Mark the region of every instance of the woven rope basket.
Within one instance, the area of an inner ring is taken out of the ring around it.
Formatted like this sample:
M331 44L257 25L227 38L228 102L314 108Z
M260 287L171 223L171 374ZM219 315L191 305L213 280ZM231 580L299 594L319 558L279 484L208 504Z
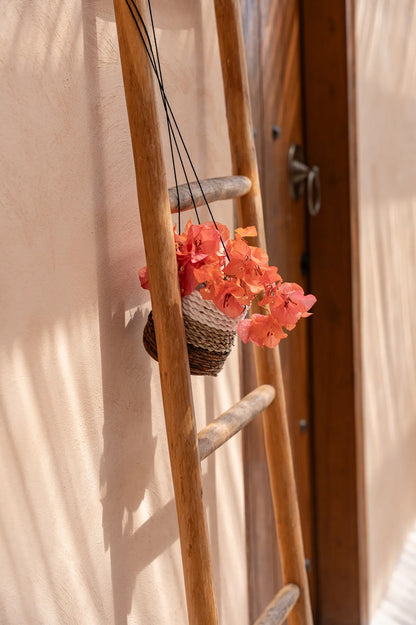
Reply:
M181 300L191 375L209 375L216 376L222 369L226 359L231 352L238 324L246 315L246 310L238 317L233 319L220 311L212 301L202 299L197 289ZM146 351L157 361L157 347L152 312L150 312L143 334L143 341Z

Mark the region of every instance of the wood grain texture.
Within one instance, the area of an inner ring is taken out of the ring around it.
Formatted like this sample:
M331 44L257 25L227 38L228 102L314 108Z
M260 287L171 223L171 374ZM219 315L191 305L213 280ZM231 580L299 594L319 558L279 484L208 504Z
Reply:
M287 418L279 351L256 348L254 352L259 384L272 384L276 389L276 399L263 413L267 454L284 583L295 582L300 588L300 598L289 617L290 625L310 625L312 621L308 583L306 574L300 522ZM238 201L239 226L253 225L257 226L258 236L254 244L265 248L266 244L259 180L254 144L245 56L239 4L237 0L215 0L215 6L223 76L233 169L235 175L247 175L252 180L252 190Z
M247 553L249 608L250 621L253 622L273 598L277 589L282 586L282 576L279 556L264 437L263 421L259 416L243 430L243 444ZM248 76L249 80L254 136L261 188L265 186L264 173L268 165L263 156L263 150L265 139L263 117L263 81L261 48L262 32L261 8L258 0L242 0L241 4ZM255 386L257 379L251 345L242 345L242 387L246 393Z
M240 197L248 192L251 186L251 182L248 178L241 176L227 176L201 180L200 185L196 182L191 182L188 188L187 184L178 185L178 189L174 187L168 190L171 213L178 213L178 192L181 211L193 209L194 205L199 206L205 205L205 200L210 203L212 202Z
M213 587L206 521L202 500L202 485L192 400L189 367L182 314L168 194L160 141L151 69L135 25L125 0L114 0L114 4L136 174L142 228L151 288L152 307L158 347L160 376L180 535L189 623L193 625L217 625L218 619ZM139 10L144 14L142 2L138 1ZM179 365L171 367L172 361Z
M316 509L319 589L318 594L318 611L322 625L360 625L366 622L366 537L363 485L362 415L359 314L357 309L359 289L357 212L354 69L354 2L321 2L317 0L302 0L304 65L305 123L308 161L318 165L321 171L322 207L318 216L310 219L311 291L319 298L311 325L313 381L314 445L316 488Z
M302 144L302 129L299 6L296 0L265 0L260 3L249 0L243 0L242 5L243 23L254 124L257 131L255 135L263 202L263 208L268 252L272 263L277 265L284 278L308 288L306 273L301 266L301 259L308 249L307 240L306 213L303 200L296 202L290 197L287 179L287 153L292 142ZM310 376L308 364L308 322L299 324L296 330L280 345L289 427L291 438L305 552L310 564L308 575L312 605L315 610L316 558L314 546L313 479L311 451ZM253 619L268 602L281 582L281 578L271 559L273 538L270 534L270 504L265 487L258 486L267 482L265 452L260 440L261 423L255 421L244 433L246 496L246 511L250 576L250 614ZM246 389L253 388L253 378L246 374ZM272 130L277 127L281 130L278 139ZM250 508L251 500L255 500L255 515ZM265 532L269 535L268 541L263 538ZM301 428L301 422L307 426Z
M303 135L301 76L301 51L299 5L297 0L265 0L260 3L261 21L261 49L263 120L263 140L264 170L262 182L263 209L266 231L267 248L272 263L277 265L284 280L299 283L307 293L309 289L307 271L303 270L301 259L308 251L306 210L304 200L294 201L290 195L288 182L287 157L291 143L303 144ZM310 404L311 379L309 361L308 321L301 321L292 333L279 345L281 357L289 426L292 448L305 554L310 563L308 575L312 604L315 608L316 558L314 543L313 478L311 451L312 422ZM280 137L274 140L272 126L280 127Z
M284 622L296 603L299 597L299 588L293 584L289 584L282 588L279 592L256 621L253 625L280 625Z
M248 424L252 419L263 411L273 400L275 396L275 390L272 386L266 385L262 385L253 391L199 432L198 437L198 443L200 460L203 460L217 449Z

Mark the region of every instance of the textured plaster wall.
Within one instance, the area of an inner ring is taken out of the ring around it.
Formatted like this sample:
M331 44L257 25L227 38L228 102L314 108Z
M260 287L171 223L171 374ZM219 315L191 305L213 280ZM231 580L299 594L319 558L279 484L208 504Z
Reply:
M368 550L370 607L372 613L380 601L407 534L416 518L416 323L415 319L416 299L415 283L416 267L416 189L415 184L416 104L416 7L412 0L374 2L370 0L357 0L357 47L360 243L365 439L368 523Z
M149 295L138 286L137 270L145 263L114 17L110 0L19 0L0 4L1 239L0 410L0 624L5 625L153 625L187 622L177 530L157 367L141 346L141 334L150 305ZM217 41L214 36L212 2L154 0L153 4L167 91L202 177L226 173L230 169ZM222 623L245 625L247 617L243 492L240 446L238 438L205 463L203 473L221 619ZM200 427L239 398L237 350L218 378L193 380L196 416ZM232 226L232 209L229 204L218 209L216 217Z

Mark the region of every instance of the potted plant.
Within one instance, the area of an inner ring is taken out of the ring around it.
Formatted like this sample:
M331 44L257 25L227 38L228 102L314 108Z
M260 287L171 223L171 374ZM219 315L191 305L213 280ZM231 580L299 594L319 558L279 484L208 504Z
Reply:
M294 328L299 319L311 315L309 311L317 299L312 294L306 295L298 284L283 282L276 267L268 265L268 255L263 249L249 245L245 239L258 235L255 227L239 228L235 231L235 239L230 238L229 228L221 224L210 222L194 225L190 220L182 233L177 233L174 226L174 235L183 313L191 373L198 375L217 375L231 350L236 332L244 343L251 341L261 347L273 348ZM157 359L157 349L152 316L150 312L143 334L144 345L151 356ZM143 267L139 272L142 288L149 288L147 268ZM262 311L245 318L254 300L258 303Z

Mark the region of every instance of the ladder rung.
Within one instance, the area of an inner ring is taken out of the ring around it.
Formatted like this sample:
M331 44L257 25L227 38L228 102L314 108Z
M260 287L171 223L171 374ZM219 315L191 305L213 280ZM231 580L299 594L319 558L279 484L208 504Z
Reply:
M258 387L247 395L231 408L217 418L202 430L198 433L198 444L200 459L202 461L244 427L257 415L272 403L275 396L275 388L267 384Z
M250 179L244 176L229 176L225 177L220 177L201 180L201 186L207 201L212 202L240 197L248 193L251 188L251 183ZM196 206L202 206L205 202L200 186L197 182L190 182L190 187L192 192L192 196L190 192L187 184L179 185L178 187L181 210L188 210L193 208L192 198L193 195L194 201ZM169 196L169 200L172 213L178 213L178 200L176 186L168 190Z
M255 621L254 625L281 625L286 619L288 615L298 600L300 592L298 586L294 584L286 584L279 592L266 608L259 618Z

